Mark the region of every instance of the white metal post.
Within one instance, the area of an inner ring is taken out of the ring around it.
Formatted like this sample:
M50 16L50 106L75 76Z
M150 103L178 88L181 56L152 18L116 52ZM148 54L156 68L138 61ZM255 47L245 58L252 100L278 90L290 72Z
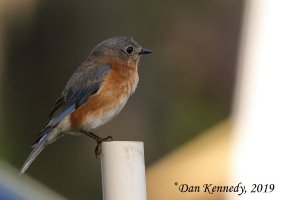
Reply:
M101 159L102 169L102 177L103 199L106 200L147 200L146 187L144 153L144 149L143 142L127 141L113 141L111 142L104 142L102 145L102 155Z

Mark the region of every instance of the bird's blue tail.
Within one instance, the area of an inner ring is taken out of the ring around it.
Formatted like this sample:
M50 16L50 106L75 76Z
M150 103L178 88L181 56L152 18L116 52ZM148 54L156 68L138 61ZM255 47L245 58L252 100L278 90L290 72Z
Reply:
M25 172L31 164L44 148L46 146L46 142L47 142L51 132L51 131L44 134L43 135L35 145L31 153L24 164L20 172L21 174L25 173Z

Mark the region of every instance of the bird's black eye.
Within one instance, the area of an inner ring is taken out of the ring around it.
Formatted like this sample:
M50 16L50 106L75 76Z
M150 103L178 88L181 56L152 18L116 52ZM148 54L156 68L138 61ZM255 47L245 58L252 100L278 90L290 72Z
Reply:
M132 54L134 50L135 49L131 46L127 46L125 49L125 52L130 55L132 55Z

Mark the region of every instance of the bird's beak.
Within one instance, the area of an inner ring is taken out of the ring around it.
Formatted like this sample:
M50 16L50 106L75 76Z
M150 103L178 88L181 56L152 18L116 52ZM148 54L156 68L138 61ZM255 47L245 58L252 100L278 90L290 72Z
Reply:
M138 54L140 55L147 54L153 53L152 52L150 49L142 48Z

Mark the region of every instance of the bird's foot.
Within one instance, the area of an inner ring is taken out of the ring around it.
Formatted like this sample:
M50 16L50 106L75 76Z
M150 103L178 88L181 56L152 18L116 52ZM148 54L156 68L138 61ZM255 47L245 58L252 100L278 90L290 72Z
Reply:
M108 141L112 141L114 139L110 136L103 138L102 138L98 136L93 133L83 130L81 130L79 131L85 134L97 142L97 145L95 149L95 154L96 158L100 158L99 157L101 154L101 147L100 149L102 142Z
M101 147L100 149L102 142L112 141L113 140L112 136L108 136L104 138L99 137L97 141L97 145L95 149L95 154L96 158L100 159L99 158L99 157L101 154Z

